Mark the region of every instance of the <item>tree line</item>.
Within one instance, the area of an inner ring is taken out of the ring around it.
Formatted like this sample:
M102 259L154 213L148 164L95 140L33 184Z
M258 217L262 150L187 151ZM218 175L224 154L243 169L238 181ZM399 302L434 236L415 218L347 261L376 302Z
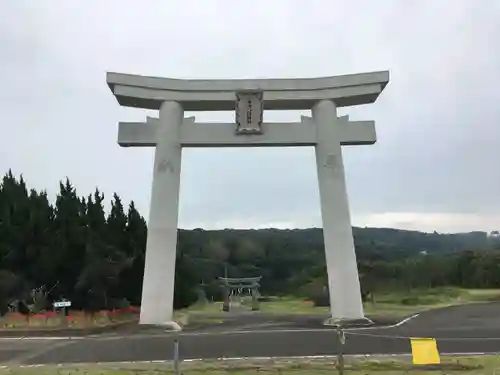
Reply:
M50 308L51 301L62 299L71 300L74 307L91 311L140 304L147 232L146 221L137 210L133 201L125 205L117 194L112 195L110 212L105 212L104 205L105 197L98 189L86 196L80 196L68 179L59 183L59 191L53 204L45 192L28 188L22 176L18 178L10 171L2 179L0 186L0 310L3 314L15 303L21 303L29 309L41 310ZM195 303L200 284L210 299L221 299L221 290L216 278L226 274L230 277L245 277L262 276L260 292L264 295L295 295L314 299L323 292L327 283L322 230L314 228L289 230L266 229L262 230L179 230L177 251L174 304L177 309ZM386 288L396 280L406 287L430 287L448 285L479 288L500 287L500 254L497 237L492 237L483 232L456 234L444 234L374 228L353 228L362 286L365 295L377 288Z

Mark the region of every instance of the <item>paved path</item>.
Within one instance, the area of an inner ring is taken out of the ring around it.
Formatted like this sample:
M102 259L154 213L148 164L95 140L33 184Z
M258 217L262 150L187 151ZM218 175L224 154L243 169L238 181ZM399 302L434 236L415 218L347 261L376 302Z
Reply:
M398 327L348 330L345 354L402 354L411 352L408 337L436 337L441 353L500 352L500 304L487 304L455 307L423 313L419 316ZM167 360L172 358L173 337L171 335L150 333L121 336L114 335L69 339L0 339L0 363L19 364L79 363ZM265 329L260 331L204 332L187 332L182 335L180 351L182 359L203 358L331 355L338 352L336 332L326 329L279 330Z

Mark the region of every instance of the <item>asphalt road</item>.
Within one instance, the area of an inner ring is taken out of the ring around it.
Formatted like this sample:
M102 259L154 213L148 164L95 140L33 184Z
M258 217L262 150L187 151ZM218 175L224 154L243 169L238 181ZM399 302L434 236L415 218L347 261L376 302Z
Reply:
M346 344L343 351L347 354L403 354L410 353L410 343L408 337L433 337L437 339L439 348L442 353L459 353L500 352L500 304L485 304L455 307L426 312L400 326L389 328L355 329L346 331ZM173 335L164 333L153 332L124 335L110 335L95 337L40 339L0 339L0 364L38 364L116 362L165 360L172 359L173 345ZM336 333L332 330L320 328L284 329L277 327L257 325L253 327L234 328L230 331L185 332L180 339L180 354L183 359L233 357L305 356L318 355L332 355L338 352L339 346Z

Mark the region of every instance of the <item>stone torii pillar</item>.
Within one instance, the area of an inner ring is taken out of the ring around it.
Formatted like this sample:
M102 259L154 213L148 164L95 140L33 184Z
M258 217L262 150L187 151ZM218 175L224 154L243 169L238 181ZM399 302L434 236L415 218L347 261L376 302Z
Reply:
M349 121L348 116L337 117L337 107L374 103L389 81L389 73L385 71L330 77L301 79L221 80L182 80L113 73L107 73L107 84L122 106L159 110L159 118L147 118L146 122L123 122L119 123L118 142L121 147L156 147L155 156L140 320L140 324L162 324L172 320L175 265L182 147L224 147L315 146L316 159L330 296L331 318L336 321L364 319L342 157L341 145L367 145L377 142L374 121ZM231 110L235 109L236 115L235 123L197 123L194 117L184 119L184 111ZM268 110L295 110L312 109L312 118L304 116L296 123L264 123L262 119L263 111Z

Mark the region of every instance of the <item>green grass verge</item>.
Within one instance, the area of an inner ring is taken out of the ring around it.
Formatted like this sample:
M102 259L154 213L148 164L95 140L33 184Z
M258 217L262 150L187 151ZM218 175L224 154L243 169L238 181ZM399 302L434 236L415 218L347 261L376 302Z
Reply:
M353 360L346 357L345 375L351 375L383 374L392 375L410 374L415 375L446 374L491 375L498 374L500 370L500 356L482 356L480 357L451 357L442 359L442 364L430 367L413 365L407 360ZM217 375L263 375L267 374L292 375L304 375L337 374L336 363L332 360L319 359L315 360L277 360L261 361L255 360L233 361L208 361L188 363L181 363L181 370L184 375L200 375L204 374ZM8 368L0 370L0 375L51 375L55 374L74 375L123 375L142 374L155 375L172 373L172 364L133 364L116 366L91 364L85 365L52 366L33 368Z
M486 289L482 290L464 289L448 287L443 288L421 289L414 289L414 290L379 293L375 295L375 303L365 303L365 313L368 315L402 317L423 311L438 308L472 303L500 301L500 290L496 289Z
M400 291L383 291L375 294L375 303L365 302L365 313L370 316L376 316L400 318L431 309L456 305L471 303L500 301L500 289L473 290L448 287L443 288L419 289ZM329 307L315 307L312 302L292 297L282 297L274 301L260 303L261 312L273 314L297 314L301 315L328 314ZM195 305L189 308L176 312L177 316L193 321L201 321L208 318L207 322L220 323L225 314L221 309L221 303L209 303L205 305Z

